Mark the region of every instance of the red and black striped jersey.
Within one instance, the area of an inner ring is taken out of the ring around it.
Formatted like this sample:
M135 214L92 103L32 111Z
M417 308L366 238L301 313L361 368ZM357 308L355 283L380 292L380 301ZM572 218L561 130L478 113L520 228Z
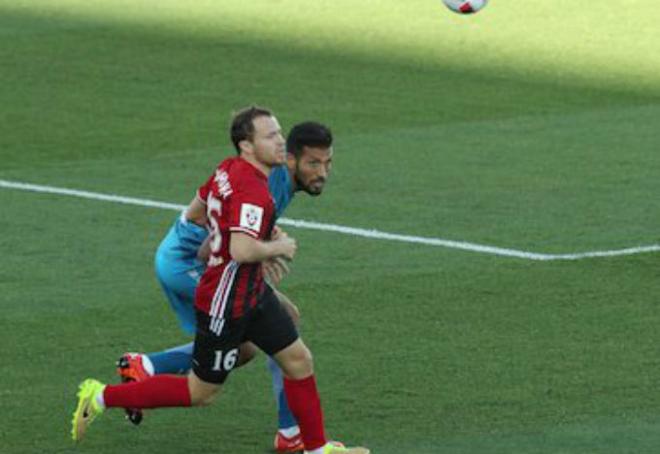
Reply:
M211 252L205 272L201 279L196 291L195 304L197 308L209 314L212 319L220 320L240 317L250 308L257 304L257 299L265 289L261 263L247 263L239 264L232 260L229 251L232 232L240 232L251 236L259 240L267 240L270 236L275 220L274 204L269 191L267 176L254 166L240 157L232 157L221 162L214 173L198 191L197 196L206 206L209 223Z

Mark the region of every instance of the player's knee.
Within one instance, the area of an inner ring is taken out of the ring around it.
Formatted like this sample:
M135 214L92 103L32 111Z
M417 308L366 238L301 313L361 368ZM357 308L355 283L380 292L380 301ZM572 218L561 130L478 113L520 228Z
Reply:
M310 368L313 368L313 356L311 351L310 351L306 346L301 354L300 359L302 363Z
M219 393L220 388L219 386L214 389L199 389L191 390L191 406L206 406L211 404Z
M191 406L205 406L211 404L219 393L222 386L219 385L208 383L202 381L191 373L188 380L188 387L190 395Z
M301 379L313 374L313 357L311 351L305 346L302 348L297 349L289 358L286 374L291 378L296 379Z
M216 394L212 394L205 397L200 400L196 401L195 406L207 406L213 403L215 399Z

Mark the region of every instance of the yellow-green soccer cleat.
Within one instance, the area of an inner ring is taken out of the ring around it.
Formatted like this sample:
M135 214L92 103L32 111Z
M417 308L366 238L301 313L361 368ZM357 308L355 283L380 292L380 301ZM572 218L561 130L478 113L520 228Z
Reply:
M345 447L339 443L339 445L331 443L327 443L324 447L323 454L370 454L370 450L366 448L360 447Z
M100 415L105 409L98 404L96 397L103 391L105 384L93 379L85 379L79 386L79 390L77 394L78 402L75 412L73 414L71 435L74 441L80 441L83 437L88 427L98 415Z

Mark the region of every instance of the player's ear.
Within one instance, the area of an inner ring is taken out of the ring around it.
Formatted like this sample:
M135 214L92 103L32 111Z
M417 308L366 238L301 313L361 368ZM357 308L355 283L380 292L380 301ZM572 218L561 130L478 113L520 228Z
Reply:
M245 139L246 140L241 140L238 144L239 148L243 154L245 152L249 153L253 151L253 145L249 140Z

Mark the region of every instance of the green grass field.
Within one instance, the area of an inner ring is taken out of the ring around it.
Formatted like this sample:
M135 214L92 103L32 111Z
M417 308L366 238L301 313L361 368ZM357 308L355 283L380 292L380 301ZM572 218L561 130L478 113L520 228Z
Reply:
M274 108L284 128L311 117L332 125L337 140L334 174L322 198L298 197L286 215L290 218L552 254L603 251L658 243L660 177L660 13L650 1L495 0L475 17L460 17L447 11L439 0L256 0L250 1L0 0L0 179L138 197L185 204L218 161L232 153L225 130L232 110L254 102ZM302 308L302 335L313 350L330 435L349 443L369 446L374 454L655 454L660 446L660 307L660 261L657 253L567 261L542 262L435 247L291 228L300 245L293 271L281 287ZM263 357L233 374L222 397L211 408L150 412L137 430L117 411L105 413L78 447L71 442L69 421L79 381L89 376L114 382L114 360L125 350L152 351L184 341L153 275L153 254L176 212L0 188L0 363L0 453L268 453L277 422Z

